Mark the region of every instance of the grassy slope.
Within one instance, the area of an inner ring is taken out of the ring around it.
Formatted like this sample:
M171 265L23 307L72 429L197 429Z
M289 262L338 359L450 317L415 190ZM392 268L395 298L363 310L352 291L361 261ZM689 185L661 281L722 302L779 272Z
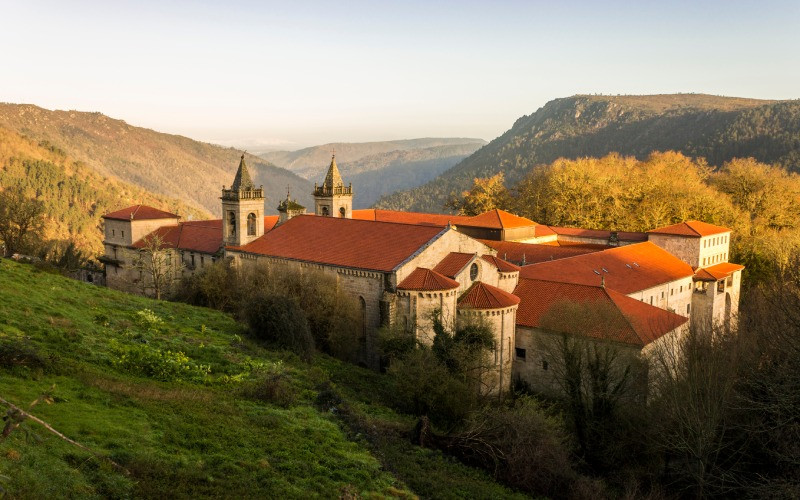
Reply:
M132 296L47 274L33 267L2 260L0 264L0 361L3 346L16 345L35 351L45 366L19 361L0 369L0 396L24 407L54 385L54 405L40 404L30 411L69 436L120 463L132 473L127 477L86 453L42 431L35 423L25 424L44 439L39 443L18 430L0 444L0 486L18 498L65 497L169 496L180 498L204 496L245 497L337 497L345 493L400 497L412 492L427 497L496 497L514 495L481 472L463 466L435 452L410 446L405 436L414 419L396 414L381 403L390 391L383 376L318 355L311 366L284 352L269 350L246 339L240 325L226 315L206 309ZM133 373L119 365L119 349L141 347L184 352L194 362L210 365L210 375L199 381L161 382ZM296 395L292 403L279 405L246 396L242 389L269 373L280 373ZM358 421L357 426L339 419L336 411L323 411L315 404L319 389L329 381ZM163 323L143 322L139 311L150 309Z
M0 125L37 141L48 141L102 176L116 178L154 193L180 199L189 204L197 204L213 214L219 215L221 208L219 203L220 189L223 185L229 186L233 180L242 152L233 148L225 148L176 135L162 133L128 124L123 121L110 118L100 113L48 110L33 105L0 103ZM264 184L267 213L276 213L277 204L285 196L287 184L301 203L309 204L313 184L254 155L246 155L255 184Z

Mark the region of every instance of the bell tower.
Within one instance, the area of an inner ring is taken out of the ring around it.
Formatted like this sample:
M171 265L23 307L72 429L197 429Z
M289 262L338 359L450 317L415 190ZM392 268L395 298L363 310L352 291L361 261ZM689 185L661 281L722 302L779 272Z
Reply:
M222 195L222 220L223 238L225 245L238 246L244 245L263 235L264 231L264 203L263 186L256 188L252 181L245 162L243 154L234 180L230 190L223 186Z
M346 218L352 218L352 184L345 186L335 160L335 155L333 153L331 163L323 183L320 187L315 184L314 196L315 208L315 215L320 216L324 216Z

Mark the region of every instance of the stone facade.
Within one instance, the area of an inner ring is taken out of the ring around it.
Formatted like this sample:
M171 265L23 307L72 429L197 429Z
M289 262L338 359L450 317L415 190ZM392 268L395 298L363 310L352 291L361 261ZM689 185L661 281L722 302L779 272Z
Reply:
M518 306L514 305L509 307L490 309L458 309L458 316L457 320L459 324L468 324L473 322L486 325L493 331L494 335L495 348L487 362L487 369L483 378L483 393L488 394L500 394L508 392L512 383L513 354L516 346L516 313Z
M404 261L387 267L361 268L358 262L345 265L324 264L325 240L316 245L313 234L305 234L300 241L312 243L311 257L278 257L275 238L299 224L305 208L287 197L279 206L277 225L283 228L265 235L263 189L253 186L243 156L231 189L223 189L221 200L223 217L204 228L212 233L194 233L192 245L205 238L207 245L183 246L180 234L162 251L182 274L197 272L221 257L231 258L237 266L257 261L299 272L319 272L334 277L338 290L357 300L361 308L362 360L368 367L379 368L377 332L382 325L397 322L423 345L433 343L433 317L437 313L449 330L470 322L482 322L493 330L496 347L488 364L485 393L507 392L514 376L547 393L556 391L553 356L543 347L562 335L517 323L519 315L531 304L507 305L515 302L497 302L495 308L467 307L462 299L479 285L499 296L508 294L519 303L520 273L516 267L484 256L498 257L496 250L477 239L591 245L603 245L588 252L640 242L645 234L546 227L501 211L488 212L458 227L445 224L433 214L428 222L415 213L413 222L372 221L376 224L397 224L391 231L408 224L426 225L425 242L403 254ZM647 281L648 288L632 292L626 287L627 297L678 315L695 326L721 325L730 329L738 310L741 268L729 265L727 274L709 273L675 279L673 273L653 287L654 280ZM134 263L142 256L142 239L153 233L186 228L178 217L150 208L149 217L121 219L118 214L105 219L106 284L110 287L139 293L146 278ZM668 233L648 232L649 240L696 269L727 262L730 231L695 237ZM325 179L314 191L315 216L352 218L352 186L345 186L333 157ZM415 271L436 273L440 263L449 270L436 276L446 284L441 289L397 287ZM625 355L641 356L673 341L681 334L676 329L643 346L618 343ZM647 272L658 272L659 262L652 258ZM570 269L550 278L550 282L561 282ZM476 221L487 221L490 216L502 221L481 226ZM258 247L273 235L273 246ZM328 221L333 224L353 224L357 221ZM338 251L345 254L355 245L349 244ZM382 249L373 242L373 252L380 253ZM341 236L339 225L331 239ZM320 219L312 219L315 232ZM456 264L444 266L448 259Z

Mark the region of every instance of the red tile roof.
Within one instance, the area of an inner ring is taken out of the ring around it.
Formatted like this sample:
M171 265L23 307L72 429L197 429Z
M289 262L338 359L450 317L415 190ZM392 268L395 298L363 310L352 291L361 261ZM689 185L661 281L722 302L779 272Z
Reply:
M449 224L483 228L500 229L535 226L535 235L540 236L554 234L549 227L498 209L493 210L474 216L412 212L376 209L359 209L352 212L353 219L424 225L431 225L444 227Z
M432 270L424 268L417 268L396 287L399 289L407 290L430 291L435 291L456 289L460 286L458 282L442 275Z
M692 220L648 231L648 233L674 235L693 237L701 237L730 232L731 229L706 223L701 221Z
M536 226L538 224L529 219L515 215L505 211L497 209L494 209L472 217L467 221L459 223L462 225L472 227L480 227L498 229L507 229L512 228Z
M516 265L494 256L486 254L488 255L482 255L482 259L490 263L496 267L500 272L507 273L514 272L518 272L522 269Z
M684 278L692 277L694 273L690 266L673 255L650 242L643 242L562 259L525 266L521 270L520 277L550 281L591 285L599 285L603 276L608 288L624 294L628 294Z
M731 275L734 272L745 269L742 265L725 262L704 268L696 269L694 277L695 281L716 281L724 279Z
M271 216L264 216L264 229L265 233L271 231L277 224L280 216L274 215Z
M444 232L440 227L424 226L306 215L301 215L292 218L249 244L239 247L228 247L229 250L337 266L386 272L391 271L411 257L419 250Z
M521 302L517 312L517 325L534 328L541 328L559 332L621 342L642 347L689 321L680 315L644 303L604 287L569 283L561 283L521 278L514 293L521 298ZM559 313L559 308L577 304L590 307L585 310L586 317L566 317Z
M183 224L197 226L202 226L217 227L221 232L222 228L222 219L210 219L208 220L201 220L185 221L181 223ZM267 232L271 230L277 224L279 216L275 215L264 216L264 231Z
M376 209L359 209L352 212L352 219L388 222L445 227L449 224L457 225L472 218L467 216L410 212Z
M435 271L447 277L453 278L463 270L473 259L477 257L476 254L455 252L451 252L440 261L433 269Z
M479 309L495 309L511 307L520 303L519 297L493 286L477 281L466 291L462 295L458 301L458 308Z
M508 261L518 264L530 264L560 259L599 251L610 247L603 245L595 245L579 244L573 245L547 244L536 244L505 241L479 240L483 243L497 250L499 256Z
M147 220L152 219L179 218L179 216L175 214L157 209L146 205L135 205L103 215L102 217L106 219L123 220Z
M157 229L133 244L133 248L142 248L148 245L149 241L156 236L161 238L162 242L161 248L174 248L182 250L194 251L202 253L213 254L220 250L223 242L221 230L213 225L190 224L182 223L178 225L165 226Z
M560 235L580 237L584 238L601 239L608 240L611 236L612 231L608 230L600 230L576 228L549 226L556 234ZM647 234L642 232L616 231L617 237L620 241L634 242L635 241L647 241Z

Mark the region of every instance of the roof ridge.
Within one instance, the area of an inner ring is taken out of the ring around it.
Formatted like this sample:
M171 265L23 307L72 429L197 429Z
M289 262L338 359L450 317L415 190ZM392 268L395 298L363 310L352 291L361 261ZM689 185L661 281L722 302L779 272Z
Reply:
M609 292L611 291L623 297L630 298L618 292L613 291L608 289L604 286L601 286L602 290L615 306L615 308L619 313L634 333L635 336L645 345L647 344L646 339L642 338L640 333L632 322L627 316L622 309L613 296ZM630 300L636 300L635 298Z

